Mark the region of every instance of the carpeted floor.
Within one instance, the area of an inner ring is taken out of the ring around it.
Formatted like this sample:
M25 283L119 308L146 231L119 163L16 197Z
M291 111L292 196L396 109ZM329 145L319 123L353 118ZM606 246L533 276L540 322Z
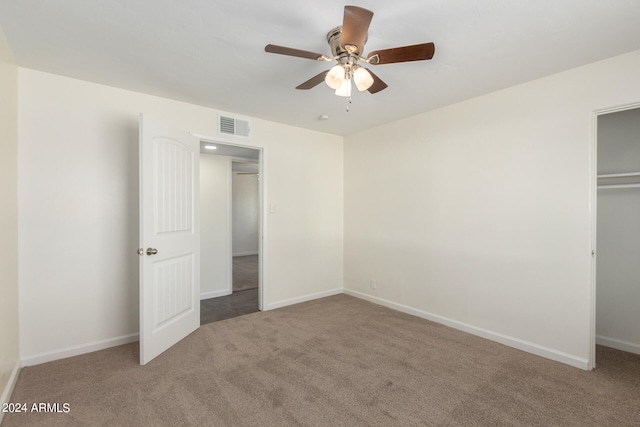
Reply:
M556 426L640 426L640 356L601 347L597 350L599 368L590 373L529 354L449 328L344 295L339 295L270 311L261 312L205 325L143 368L138 365L138 347L136 343L23 369L10 402L69 403L69 413L6 413L3 426L165 426L188 425L241 426L413 426L417 425Z

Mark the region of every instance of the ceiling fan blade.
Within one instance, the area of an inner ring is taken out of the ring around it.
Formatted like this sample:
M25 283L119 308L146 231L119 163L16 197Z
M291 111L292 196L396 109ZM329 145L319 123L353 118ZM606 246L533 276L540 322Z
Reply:
M383 90L387 88L388 86L385 82L381 80L378 76L374 74L371 70L367 69L368 72L370 73L374 80L374 81L373 85L367 90L372 94L374 94Z
M333 60L326 55L318 53L296 49L287 47L270 44L265 46L265 52L278 54L309 59L321 61L330 61Z
M394 63L414 61L425 60L431 59L434 55L435 51L435 47L434 43L430 42L421 44L374 51L369 54L367 58L367 62L373 65Z
M296 87L296 89L305 90L311 89L319 84L324 81L325 77L329 70L326 70L308 80Z
M345 6L344 11L341 40L341 47L350 53L362 53L367 37L368 29L374 13L366 9L355 6Z

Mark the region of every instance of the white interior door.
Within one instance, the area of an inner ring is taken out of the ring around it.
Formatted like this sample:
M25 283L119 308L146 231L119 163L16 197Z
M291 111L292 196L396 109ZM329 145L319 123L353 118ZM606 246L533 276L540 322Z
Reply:
M200 257L199 224L199 139L182 130L175 129L147 115L141 114L140 119L140 280L140 364L145 364L198 328L200 323Z

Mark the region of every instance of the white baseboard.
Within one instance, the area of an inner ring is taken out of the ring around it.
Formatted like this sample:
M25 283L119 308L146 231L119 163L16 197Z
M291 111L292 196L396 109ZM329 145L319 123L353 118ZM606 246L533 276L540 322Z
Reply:
M215 291L202 293L200 295L200 300L203 300L213 298L230 295L232 294L232 290L228 289L224 289L226 290Z
M232 257L243 256L257 255L260 253L257 251L250 251L252 252L247 252L233 253Z
M628 352L640 355L640 345L626 341L613 338L596 335L596 344Z
M585 370L588 370L588 360L549 348L499 333L476 327L471 325L400 304L352 290L344 289L344 293L359 298L403 312L412 315L422 318L493 341L536 355Z
M52 361L66 358L101 350L120 345L131 343L139 340L139 333L127 335L113 338L69 347L22 358L22 365L23 367L36 365Z
M330 290L316 293L294 298L289 299L267 304L266 308L263 308L265 311L280 308L291 305L313 300L344 293L342 288L336 288Z
M17 381L21 367L20 360L17 360L6 385L4 389L0 398L0 405L5 403L9 403L12 393ZM4 415L4 412L0 410L0 425L2 421Z

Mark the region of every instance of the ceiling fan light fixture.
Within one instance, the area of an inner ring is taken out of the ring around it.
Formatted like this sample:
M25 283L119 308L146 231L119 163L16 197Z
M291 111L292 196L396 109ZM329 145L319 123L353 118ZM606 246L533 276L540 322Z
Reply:
M341 87L345 80L345 70L342 65L338 64L330 69L325 78L325 83L331 88L337 90Z
M374 80L370 73L364 68L358 66L353 73L353 79L356 86L359 91L364 91L370 88L374 84Z
M385 89L389 86L371 71L358 65L358 61L373 66L388 64L428 60L433 58L435 51L434 43L430 42L371 51L366 58L360 55L364 52L368 37L368 31L373 15L372 11L353 5L346 5L344 9L343 20L342 24L334 28L327 33L326 38L331 50L331 57L324 54L282 46L269 44L265 46L265 52L320 61L330 61L334 60L339 63L329 70L323 71L299 85L295 89L306 90L314 88L324 80L329 87L335 90L336 95L350 98L352 92L351 83L352 79L359 91L368 91L373 95Z
M342 83L338 89L336 89L335 94L338 96L346 97L350 97L351 95L351 79L347 77Z

